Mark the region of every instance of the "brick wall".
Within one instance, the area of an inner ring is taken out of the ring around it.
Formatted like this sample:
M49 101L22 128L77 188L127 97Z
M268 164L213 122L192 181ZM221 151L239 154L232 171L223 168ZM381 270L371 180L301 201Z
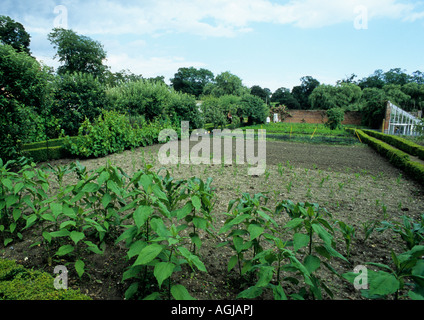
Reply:
M325 123L328 119L326 115L326 111L320 110L288 110L292 116L285 119L284 123L304 123L321 124ZM342 124L347 125L361 125L362 117L361 112L351 111L346 112L344 117L345 119Z

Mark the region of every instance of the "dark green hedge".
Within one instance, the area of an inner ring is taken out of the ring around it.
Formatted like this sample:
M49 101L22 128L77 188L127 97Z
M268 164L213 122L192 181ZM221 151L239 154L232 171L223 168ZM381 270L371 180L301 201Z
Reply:
M392 164L408 173L410 176L422 184L424 184L424 167L421 163L415 162L410 160L410 156L406 153L376 138L370 136L363 131L356 129L348 128L347 130L355 134L358 134L362 142L366 143L376 150L380 154L389 160Z
M69 289L65 290L58 290L54 288L54 278L50 274L43 272L32 270L28 270L14 261L2 259L0 259L0 300L91 300L91 298L83 294L78 290Z
M379 139L405 152L411 155L419 157L422 160L424 160L424 147L417 144L411 141L396 136L384 134L380 132L369 130L363 130L363 132L369 135Z
M45 162L45 161L62 159L71 156L70 152L67 151L64 146L65 138L61 138L59 139L54 139L52 140L33 143L23 145L22 148L23 155L31 159L35 162ZM70 140L73 141L77 138L75 137L71 137Z

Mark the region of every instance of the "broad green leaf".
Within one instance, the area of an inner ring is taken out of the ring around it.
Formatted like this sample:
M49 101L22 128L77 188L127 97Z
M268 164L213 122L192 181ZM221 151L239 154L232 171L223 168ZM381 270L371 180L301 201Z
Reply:
M71 245L64 245L60 247L56 253L57 256L63 256L68 254L74 251L74 247Z
M105 171L103 171L99 176L97 180L99 184L100 185L101 185L110 178L110 176L109 172Z
M36 222L38 217L36 216L38 215L34 214L30 216L29 216L26 221L26 224L25 229L29 228Z
M1 181L4 186L10 190L14 189L13 188L13 184L11 180L7 178L3 179L1 180L3 181Z
M303 223L304 219L300 218L295 218L291 220L283 227L285 228L294 229L298 227Z
M147 264L157 257L161 252L163 249L162 245L156 244L151 244L142 249L133 265L134 266Z
M207 272L206 268L199 258L195 255L190 252L187 248L183 247L179 247L178 250L182 255L184 257L185 257L190 264L193 263L200 271Z
M170 262L161 262L157 264L156 263L154 270L154 275L156 278L160 287L164 280L165 280L171 276L174 270L175 266L176 265Z
M24 183L20 182L18 183L14 186L14 194L18 194L24 187L25 186Z
M274 300L288 300L288 299L284 291L284 290L280 284L276 284L278 285L272 285L273 294L274 296Z
M76 244L81 240L85 238L85 234L82 232L73 231L70 233L70 237L75 244Z
M185 287L181 285L178 284L171 287L171 293L175 300L195 300L189 293Z
M321 261L320 260L318 257L312 255L308 255L305 259L304 261L304 265L310 274L317 270L320 266Z
M87 250L89 250L97 254L103 254L103 252L97 245L90 241L83 241L88 247L87 246Z
M328 232L328 231L324 229L321 225L317 224L312 224L312 228L325 243L330 246L333 238L332 237Z
M251 224L248 226L248 230L250 235L250 240L251 240L258 238L264 231L266 229L256 224Z
M369 282L369 295L381 295L383 296L392 294L396 292L399 288L399 282L393 274L382 271L375 272L372 270L368 270Z
M194 195L191 197L191 201L196 210L200 210L201 206L201 201L199 197L195 195Z
M83 187L82 192L87 193L94 193L98 191L100 187L98 184L94 183L88 183Z
M253 299L261 295L263 291L263 288L252 286L245 290L240 293L237 297L238 298Z
M77 260L75 263L75 269L77 272L79 277L81 278L84 272L85 263L81 260Z
M135 256L139 254L143 248L147 246L146 242L145 242L141 240L134 242L131 244L129 249L127 253L128 258L130 259Z
M308 246L310 240L308 235L301 233L295 233L293 236L293 241L294 251L297 252L300 248Z
M237 255L235 255L231 257L229 261L227 270L228 272L231 271L238 262L238 260Z
M168 200L166 194L160 189L159 185L155 184L154 186L153 184L152 190L154 195L158 197L159 199L167 201Z
M142 227L151 215L152 214L154 210L152 207L144 206L140 206L134 211L133 216L135 222L137 227L140 228Z
M272 279L273 275L274 268L270 266L264 266L259 269L259 278L257 283L256 284L257 287L263 287L267 286Z
M101 202L104 208L108 208L107 207L111 201L112 199L111 195L107 193L105 193L102 198Z
M143 187L146 193L150 193L150 191L151 191L149 187L151 186L153 180L151 176L145 174L141 176L139 180L140 183Z

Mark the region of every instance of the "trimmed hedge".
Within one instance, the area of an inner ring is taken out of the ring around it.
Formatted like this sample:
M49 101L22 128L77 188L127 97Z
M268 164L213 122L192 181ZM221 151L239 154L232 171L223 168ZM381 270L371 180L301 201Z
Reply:
M363 130L363 132L371 136L379 139L405 152L411 155L419 157L422 160L424 160L424 147L417 144L411 141L396 136L384 134L380 132L369 130Z
M45 162L45 161L62 159L71 156L70 152L68 152L64 146L66 140L64 137L59 139L54 139L52 140L33 143L23 145L22 149L23 155L31 159L35 162ZM71 137L70 140L73 141L77 138L75 137Z
M54 279L50 274L43 272L32 270L28 270L14 261L10 260L0 259L0 300L91 300L91 298L83 294L78 290L69 289L65 290L58 290L54 288Z
M376 138L370 136L363 131L356 129L356 132L359 136L362 142L366 143L376 150L380 154L389 160L392 164L408 173L410 176L420 183L424 185L424 165L410 160L410 156L406 153ZM349 132L355 133L355 129L347 128Z

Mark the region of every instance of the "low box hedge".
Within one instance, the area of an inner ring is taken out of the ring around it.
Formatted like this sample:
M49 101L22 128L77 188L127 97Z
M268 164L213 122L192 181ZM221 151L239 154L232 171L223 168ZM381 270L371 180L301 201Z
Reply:
M411 155L419 157L422 160L424 160L424 147L406 139L396 136L384 134L380 132L369 130L363 130L363 132L369 135L377 138L403 151Z
M347 130L358 135L362 142L366 143L376 150L380 154L388 159L392 164L408 173L414 179L424 185L424 165L417 162L411 161L410 156L406 153L376 138L370 136L363 131L355 129L349 128Z
M59 290L54 288L54 278L49 274L44 272L33 270L29 270L11 260L0 259L0 300L92 300L91 298L83 294L78 290L71 289Z

